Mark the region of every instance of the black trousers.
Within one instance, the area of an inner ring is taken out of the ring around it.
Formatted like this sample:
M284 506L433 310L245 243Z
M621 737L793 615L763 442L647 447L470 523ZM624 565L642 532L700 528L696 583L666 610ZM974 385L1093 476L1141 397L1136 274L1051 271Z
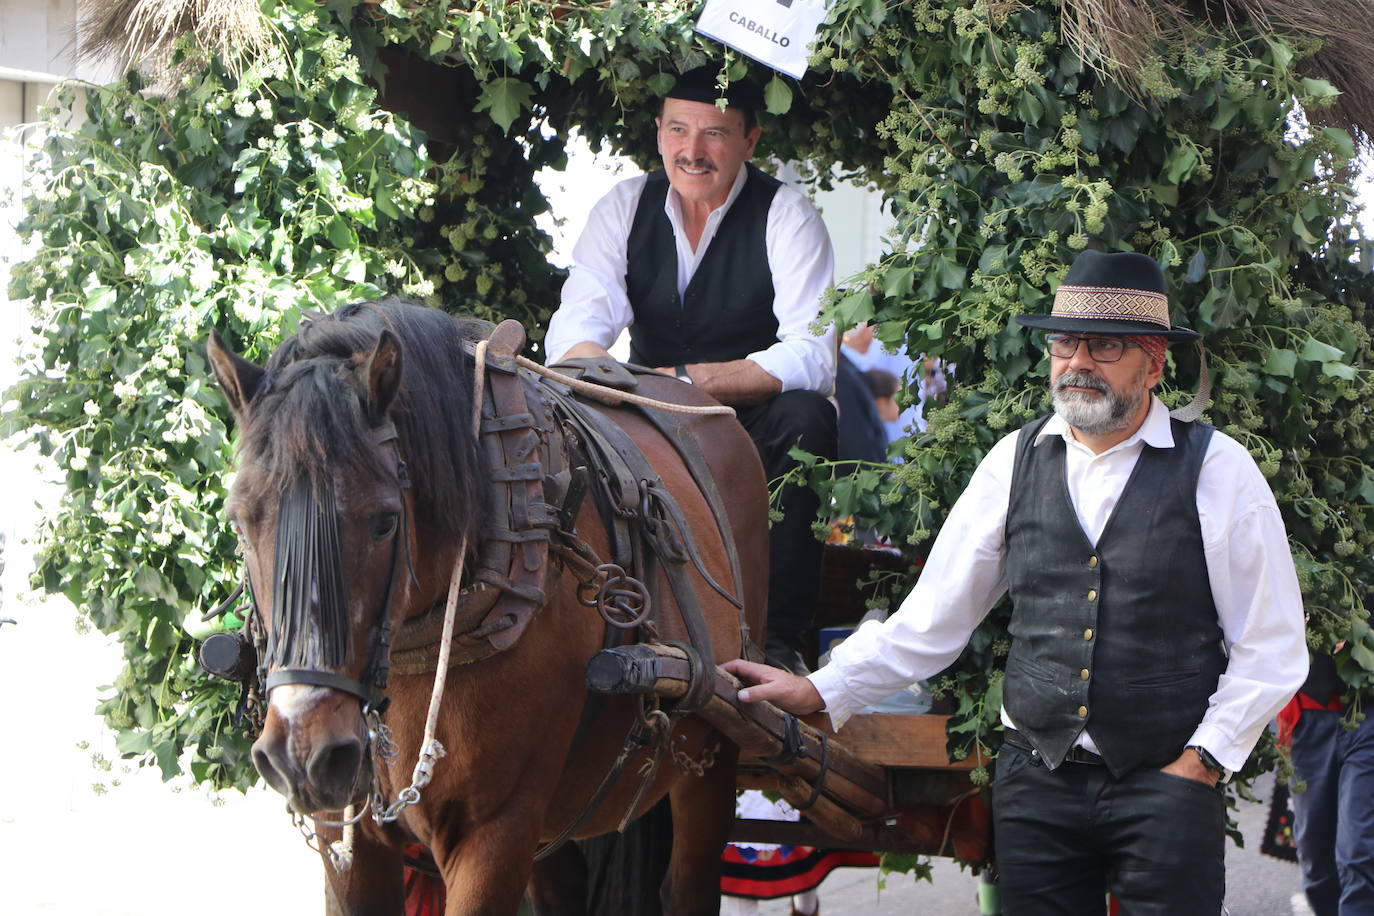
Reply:
M780 494L781 519L770 528L770 563L768 621L770 635L781 636L800 649L802 636L811 628L820 581L823 543L815 538L811 526L817 519L820 502L818 494L806 487L787 485ZM796 390L782 393L761 404L736 407L737 416L757 446L767 480L773 481L798 465L787 453L795 446L828 459L835 459L837 448L837 418L834 406L826 397L811 391Z
M1005 743L997 758L993 794L995 857L1005 916L1102 916L1108 890L1120 903L1123 916L1219 916L1224 896L1224 802L1222 789L1146 767L1116 779L1104 765L1066 762L1052 772L1028 751Z

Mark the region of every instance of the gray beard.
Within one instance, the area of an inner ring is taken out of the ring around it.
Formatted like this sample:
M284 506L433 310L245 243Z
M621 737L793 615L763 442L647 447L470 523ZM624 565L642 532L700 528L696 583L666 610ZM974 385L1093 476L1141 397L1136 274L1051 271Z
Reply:
M1140 407L1146 392L1142 386L1134 386L1124 395L1116 394L1106 382L1099 377L1067 370L1057 380L1051 393L1055 411L1069 426L1093 436L1116 432L1128 426ZM1097 397L1078 392L1063 390L1069 385L1094 389L1101 394Z

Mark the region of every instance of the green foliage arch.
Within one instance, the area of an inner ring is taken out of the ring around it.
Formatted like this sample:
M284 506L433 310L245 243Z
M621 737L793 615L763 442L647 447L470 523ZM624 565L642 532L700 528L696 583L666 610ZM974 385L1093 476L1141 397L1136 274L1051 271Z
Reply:
M102 709L126 754L224 786L250 779L244 734L230 722L236 693L201 674L192 659L200 612L225 597L237 575L233 539L219 518L231 454L227 415L208 382L201 341L212 326L251 357L262 358L306 311L386 293L410 294L450 310L522 318L538 337L561 282L534 218L547 207L532 178L540 167L561 165L570 133L651 164L654 100L674 73L722 53L691 30L696 3L683 0L404 4L396 0L263 0L273 45L250 59L207 58L188 37L176 51L177 77L151 90L137 76L86 92L85 120L46 139L23 228L38 247L14 272L11 296L34 301L27 374L9 394L5 423L58 462L69 486L60 512L48 522L36 577L43 588L70 596L92 626L121 636L126 666ZM1130 78L1064 41L1058 2L835 0L804 81L786 79L731 54L731 78L750 72L767 86L764 153L809 164L818 184L847 173L882 187L899 222L888 253L835 296L828 313L843 325L878 319L883 340L957 364L957 385L896 469L864 469L836 484L826 466L807 470L838 508L919 552L992 443L1044 409L1045 361L1011 316L1045 308L1071 257L1085 246L1148 252L1168 268L1176 322L1204 332L1216 397L1208 419L1249 447L1276 491L1291 535L1317 650L1333 649L1351 686L1374 686L1374 642L1362 604L1374 552L1369 350L1370 254L1354 223L1351 134L1320 119L1338 90L1305 70L1316 42L1238 25L1158 47ZM999 611L983 626L942 686L962 699L965 742L994 721L1006 620ZM1197 356L1182 350L1172 355L1173 404L1198 381Z

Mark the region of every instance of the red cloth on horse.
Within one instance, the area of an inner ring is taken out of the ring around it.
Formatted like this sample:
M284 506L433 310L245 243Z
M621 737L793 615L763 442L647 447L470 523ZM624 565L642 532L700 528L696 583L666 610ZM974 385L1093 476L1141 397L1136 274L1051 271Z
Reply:
M443 916L445 908L445 891L442 879L407 866L404 873L404 885L405 895L404 910L405 916ZM414 845L406 849L406 856L417 859L427 858L427 851L423 846Z

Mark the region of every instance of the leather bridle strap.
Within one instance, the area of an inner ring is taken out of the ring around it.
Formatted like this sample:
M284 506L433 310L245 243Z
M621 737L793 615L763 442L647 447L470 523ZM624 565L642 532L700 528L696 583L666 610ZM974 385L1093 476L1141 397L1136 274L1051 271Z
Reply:
M366 704L371 698L371 692L368 687L358 680L324 670L292 668L275 670L267 675L264 686L268 693L276 687L293 684L304 684L335 689L353 695Z

